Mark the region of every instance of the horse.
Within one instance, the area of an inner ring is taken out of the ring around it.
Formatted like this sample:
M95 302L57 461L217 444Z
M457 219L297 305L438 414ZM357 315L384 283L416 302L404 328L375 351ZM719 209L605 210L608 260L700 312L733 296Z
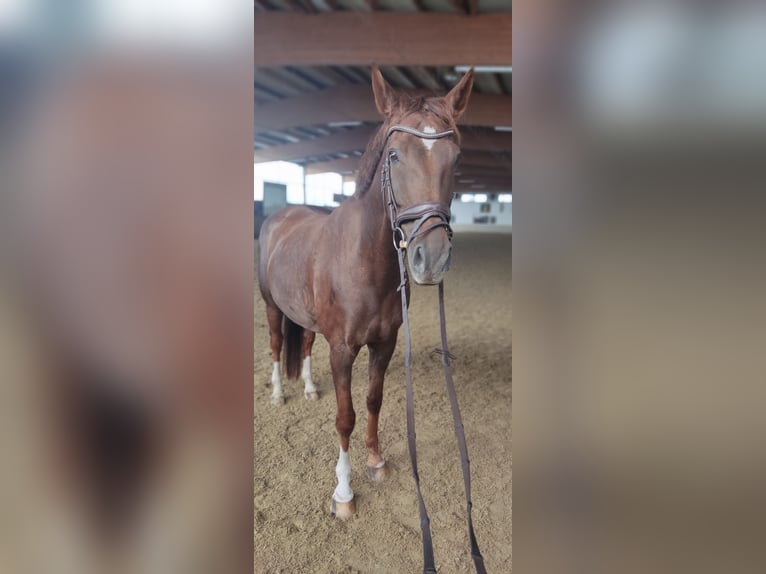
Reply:
M371 77L375 104L384 121L372 137L360 162L355 193L332 211L304 205L289 206L266 218L259 236L259 286L266 308L273 362L271 403L282 404L280 357L284 345L284 373L288 379L303 378L305 399L315 400L319 396L311 376L311 352L317 331L329 342L331 368L337 403L336 428L340 445L336 468L337 484L331 498L331 514L343 520L357 512L350 483L349 441L356 419L350 387L352 366L363 345L369 349L369 384L367 398L367 476L374 481L383 480L390 472L379 448L378 421L382 403L384 376L395 348L403 316L398 289L409 291L409 284L399 266L399 256L406 260L407 275L418 285L440 284L451 265L450 205L453 195L454 172L460 156L459 133L455 124L466 110L473 83L472 69L444 96L413 94L393 89L374 66Z

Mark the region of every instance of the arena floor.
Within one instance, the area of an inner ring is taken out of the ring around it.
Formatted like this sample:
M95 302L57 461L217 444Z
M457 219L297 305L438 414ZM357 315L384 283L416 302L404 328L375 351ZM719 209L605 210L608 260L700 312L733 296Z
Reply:
M254 326L255 402L254 514L255 572L272 574L413 573L422 571L422 552L416 492L410 469L406 435L403 356L404 338L400 331L398 347L388 370L380 419L381 450L393 471L386 483L370 483L365 472L364 430L366 426L367 354L364 349L355 363L352 387L357 420L351 439L352 487L356 495L357 516L344 523L329 516L330 497L334 488L338 445L335 429L335 402L326 341L317 336L312 363L314 381L319 388L321 399L311 404L302 397L303 381L283 381L286 403L279 408L269 404L271 361L264 305L256 285ZM458 357L453 363L453 373L463 417L471 464L475 531L489 573L511 573L512 503L511 235L459 233L454 237L453 266L445 281L447 325L451 352ZM440 361L430 351L439 344L437 288L417 287L412 290L410 317L413 340L413 377L415 392L418 461L422 488L431 520L437 569L442 574L473 572L465 518L465 502L459 456Z

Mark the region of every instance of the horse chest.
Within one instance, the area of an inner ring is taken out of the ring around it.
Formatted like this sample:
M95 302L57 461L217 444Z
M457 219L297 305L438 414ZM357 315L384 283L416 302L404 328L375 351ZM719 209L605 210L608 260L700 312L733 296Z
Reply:
M397 312L390 312L386 313L382 312L369 316L367 321L360 322L356 331L362 334L358 343L361 344L388 340L395 335L402 323L401 316L401 309Z
M400 299L394 288L392 290L393 296L387 293L383 294L373 287L349 290L345 290L338 286L333 286L326 290L317 302L317 317L321 332L330 338L340 338L349 343L363 345L373 342L387 340L396 334L402 322Z

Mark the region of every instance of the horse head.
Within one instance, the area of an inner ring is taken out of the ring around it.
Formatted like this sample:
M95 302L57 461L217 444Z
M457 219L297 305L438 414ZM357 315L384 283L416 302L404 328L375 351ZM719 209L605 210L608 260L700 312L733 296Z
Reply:
M451 264L451 246L450 209L453 193L454 172L460 157L459 141L456 123L466 109L473 82L473 70L469 71L449 93L442 97L415 96L394 90L386 81L378 69L373 67L372 82L377 109L385 119L384 127L386 140L381 157L381 189L388 208L396 249L406 249L406 259L410 276L417 284L437 284L443 279Z

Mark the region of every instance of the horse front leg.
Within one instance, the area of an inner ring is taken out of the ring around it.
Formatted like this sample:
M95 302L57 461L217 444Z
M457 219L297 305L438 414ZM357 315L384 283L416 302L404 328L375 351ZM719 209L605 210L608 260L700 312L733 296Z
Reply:
M330 358L337 403L336 428L339 437L340 447L339 457L336 467L336 474L338 482L331 501L331 512L335 517L346 519L352 516L355 511L354 495L350 485L351 469L349 457L349 439L355 425L355 413L353 408L351 390L351 375L353 363L360 348L349 348L346 343L331 345Z
M389 469L384 459L380 453L378 434L378 424L383 395L384 376L396 346L396 332L390 339L379 343L367 345L370 353L369 364L369 383L367 401L368 420L365 441L368 450L367 469L368 477L374 481L381 481L388 475Z

